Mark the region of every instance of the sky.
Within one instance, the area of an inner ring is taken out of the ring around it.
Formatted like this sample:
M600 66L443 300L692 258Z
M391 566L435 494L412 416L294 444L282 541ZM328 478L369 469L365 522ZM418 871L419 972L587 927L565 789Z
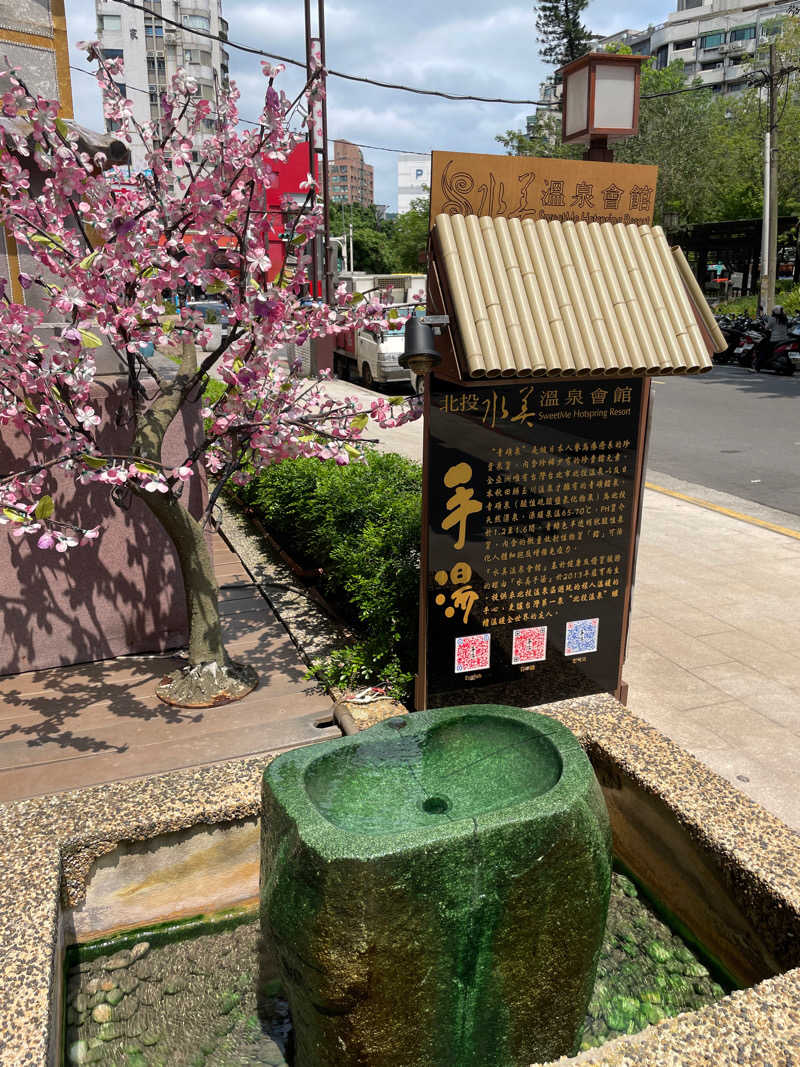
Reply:
M485 0L409 0L384 5L373 0L328 0L325 10L328 68L406 85L481 96L536 100L539 84L550 70L539 59L532 2L487 4ZM510 128L522 128L533 106L454 102L328 78L328 136L405 151L427 152L433 149L485 153L503 153L494 137ZM229 21L229 40L302 60L305 54L303 0L223 0L223 16ZM585 11L585 22L593 32L603 35L662 21L673 7L668 0L593 0ZM241 90L240 113L245 119L258 117L265 85L258 57L246 55L229 46L231 76ZM75 49L75 42L96 38L95 0L65 0L72 64L87 68L86 56ZM375 200L395 211L397 198L397 158L395 153L364 148L364 158L375 168ZM72 81L76 120L96 129L103 128L99 92L92 78L73 70ZM279 84L290 97L299 91L305 78L299 70L288 67Z

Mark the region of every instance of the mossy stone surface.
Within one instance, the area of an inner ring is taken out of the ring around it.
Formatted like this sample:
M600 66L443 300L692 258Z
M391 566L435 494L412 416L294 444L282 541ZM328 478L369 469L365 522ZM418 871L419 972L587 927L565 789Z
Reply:
M606 920L611 875L610 832L604 802L589 761L574 736L555 720L516 708L477 705L416 713L400 729L385 721L357 735L287 752L270 763L263 780L261 916L266 935L274 941L289 997L296 1037L297 1061L307 1067L453 1067L515 1067L577 1051Z

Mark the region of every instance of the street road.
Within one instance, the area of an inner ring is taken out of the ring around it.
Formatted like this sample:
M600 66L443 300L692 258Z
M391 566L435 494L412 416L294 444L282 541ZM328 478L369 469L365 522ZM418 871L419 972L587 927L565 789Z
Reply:
M752 374L741 367L715 367L706 375L657 378L653 383L654 411L648 463L648 478L657 482L657 472L793 514L800 514L800 373L789 379L771 374Z

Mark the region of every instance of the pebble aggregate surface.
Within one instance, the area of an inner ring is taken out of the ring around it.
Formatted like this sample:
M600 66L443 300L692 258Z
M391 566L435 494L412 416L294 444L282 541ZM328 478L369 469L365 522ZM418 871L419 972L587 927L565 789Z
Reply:
M61 911L80 904L95 860L124 842L141 841L185 828L248 818L260 812L260 776L272 756L260 756L0 805L0 1063L5 1067L45 1067L57 1046L60 1023L52 1009L61 973L58 924ZM641 788L660 799L690 836L713 852L754 919L767 925L772 915L788 928L800 918L800 836L609 696L596 695L538 707L537 712L553 715L574 732L594 760L596 755L617 766ZM604 1064L608 1067L674 1067L739 1064L768 1067L800 1067L800 944L789 944L785 954L791 970L704 1007L652 1025L639 1034L625 1035L563 1063Z
M143 1067L165 1062L176 1067L243 1067L260 1064L284 1067L290 1018L271 953L264 950L256 918L237 927L155 947L142 939L130 950L112 951L74 966L66 978L66 1064L96 1063L109 1066L128 1062ZM623 1033L632 1034L667 1017L714 1002L725 994L695 953L639 898L635 884L618 872L613 877L609 917L594 990L584 1025L583 1049L599 1046ZM260 985L265 994L259 1001L256 990Z

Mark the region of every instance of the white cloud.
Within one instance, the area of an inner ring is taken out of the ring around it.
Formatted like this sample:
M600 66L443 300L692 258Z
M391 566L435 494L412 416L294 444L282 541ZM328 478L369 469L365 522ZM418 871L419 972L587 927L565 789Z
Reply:
M488 13L484 0L405 0L401 7L378 5L372 0L328 1L326 6L327 68L389 81L473 95L535 100L546 69L539 56L531 2L502 3ZM330 78L328 82L329 136L413 151L427 151L432 148L491 153L501 151L494 137L509 128L521 126L533 106L452 102ZM229 39L300 60L304 59L304 20L302 0L270 0L258 3L223 0L223 13L229 24ZM601 33L663 20L668 12L650 0L642 4L596 0L587 9L585 22ZM232 77L241 89L240 113L254 119L260 111L263 88L259 59L230 48ZM365 159L375 167L375 200L394 206L396 201L396 155L365 149ZM73 71L73 92L77 119L96 128L103 126L98 92L90 78ZM66 0L70 43L96 36L94 0ZM279 82L290 97L302 88L304 72L289 67ZM71 62L86 68L86 59L73 49Z

